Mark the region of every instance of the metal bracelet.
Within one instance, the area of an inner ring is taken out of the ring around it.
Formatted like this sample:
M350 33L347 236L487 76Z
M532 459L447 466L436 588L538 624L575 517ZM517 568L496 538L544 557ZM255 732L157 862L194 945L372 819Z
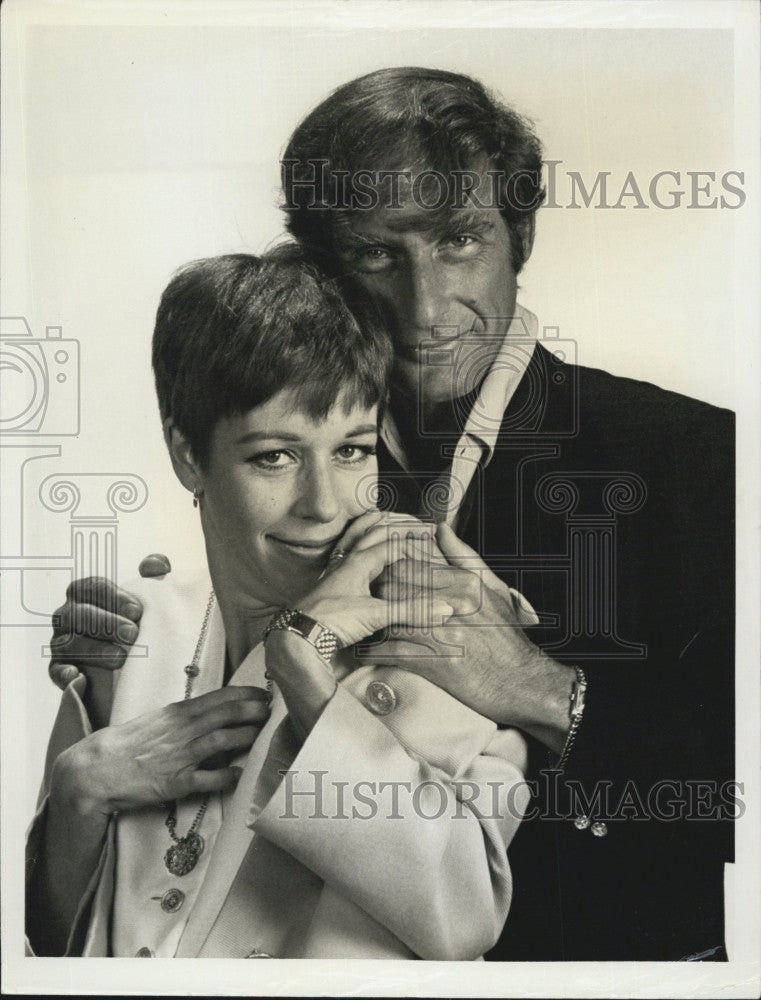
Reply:
M321 655L326 661L330 662L333 656L340 647L340 643L334 633L327 627L297 609L290 609L286 608L274 614L264 632L263 638L265 643L271 631L276 630L283 630L293 632L311 644Z
M572 685L572 689L569 698L569 708L570 724L565 744L555 769L562 772L570 756L581 723L585 705L585 696L587 688L587 681L584 671L579 667L575 665L576 679Z

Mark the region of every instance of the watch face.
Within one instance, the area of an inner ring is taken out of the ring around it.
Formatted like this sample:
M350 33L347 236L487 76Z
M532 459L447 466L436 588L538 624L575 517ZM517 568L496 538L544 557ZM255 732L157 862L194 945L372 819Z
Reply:
M313 619L300 612L295 612L289 619L288 623L289 627L293 628L306 636L310 634L316 623Z

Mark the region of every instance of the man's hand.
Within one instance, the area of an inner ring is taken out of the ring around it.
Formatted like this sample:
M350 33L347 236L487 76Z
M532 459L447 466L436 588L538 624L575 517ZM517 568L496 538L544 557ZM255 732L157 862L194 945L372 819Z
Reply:
M439 524L436 535L440 553L423 554L413 563L409 558L389 567L376 593L390 601L419 601L427 589L431 598L447 602L455 614L433 630L416 628L394 630L395 637L371 648L366 657L377 665L396 665L425 677L465 704L499 724L519 727L559 754L564 744L569 724L569 697L575 671L545 656L527 637L522 626L535 624L538 619L520 595L497 578L475 551L458 539L450 527Z
M120 669L139 634L139 623L143 610L140 600L104 578L93 577L73 581L66 590L66 602L52 614L53 636L50 643L53 653L49 666L49 675L57 686L63 689L83 671L90 682L98 671ZM141 561L139 569L142 577L154 577L166 575L172 569L166 555L152 554Z

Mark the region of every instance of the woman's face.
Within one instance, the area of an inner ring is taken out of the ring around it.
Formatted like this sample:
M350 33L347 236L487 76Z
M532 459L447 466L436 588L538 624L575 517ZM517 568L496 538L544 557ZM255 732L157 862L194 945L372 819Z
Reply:
M283 390L272 399L246 413L220 420L213 431L208 464L202 475L202 521L209 558L229 572L249 596L269 604L290 604L313 588L326 565L330 552L349 523L371 506L366 500L376 479L377 406L367 410L358 405L347 414L339 401L320 424L294 408L291 390Z

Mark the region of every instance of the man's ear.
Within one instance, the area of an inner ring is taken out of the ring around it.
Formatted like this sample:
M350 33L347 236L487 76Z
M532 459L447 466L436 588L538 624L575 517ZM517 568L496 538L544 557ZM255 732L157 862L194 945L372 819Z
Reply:
M168 448L175 473L184 487L191 492L202 488L202 478L199 466L194 458L189 442L179 429L174 424L172 418L167 418L163 424L164 437Z
M519 235L522 243L523 255L523 264L527 262L531 254L533 248L535 233L536 212L534 212L526 219L522 220Z

